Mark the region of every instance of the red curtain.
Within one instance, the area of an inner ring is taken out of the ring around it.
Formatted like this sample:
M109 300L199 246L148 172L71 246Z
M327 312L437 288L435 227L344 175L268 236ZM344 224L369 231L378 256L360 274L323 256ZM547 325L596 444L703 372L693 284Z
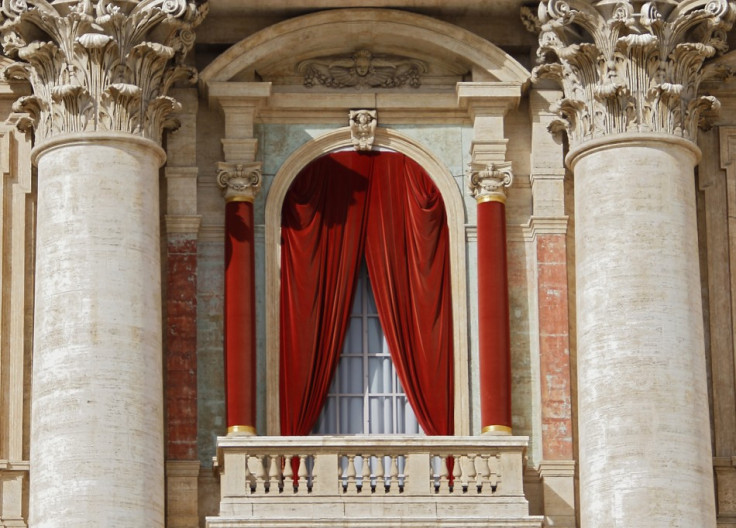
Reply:
M444 205L439 191L423 170L412 160L402 155L381 156L372 176L370 209L366 238L366 261L380 319L397 372L420 425L427 435L453 435L453 352L448 229Z
M420 424L428 435L453 435L453 407L452 326L448 235L444 205L437 189L423 170L409 158L397 153L371 153L339 152L318 159L302 171L288 192L283 205L282 229L280 384L281 430L283 435L305 435L310 432L320 412L339 358L347 327L358 270L365 242L367 263L381 321L397 371Z
M372 156L350 156L348 151L320 158L303 170L290 187L282 207L282 253L280 309L281 313L280 338L280 421L282 434L302 436L309 434L319 415L338 361L345 335L360 262L363 252L368 179L373 160Z

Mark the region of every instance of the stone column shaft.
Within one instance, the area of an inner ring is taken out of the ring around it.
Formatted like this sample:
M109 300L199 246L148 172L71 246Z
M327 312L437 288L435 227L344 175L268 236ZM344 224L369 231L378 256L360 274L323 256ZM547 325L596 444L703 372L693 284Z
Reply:
M585 527L669 528L675 526L716 526L695 204L694 168L701 154L695 143L704 112L719 108L714 97L698 95L699 83L710 71L704 62L727 49L726 36L736 17L735 4L728 0L670 3L658 2L634 3L629 1L592 3L582 0L549 0L540 4L540 64L534 76L557 80L565 94L555 107L561 118L551 129L567 133L571 148L566 160L575 177L577 353L581 523Z
M69 1L5 3L0 11L0 38L6 56L21 60L4 70L5 77L30 80L34 94L19 99L13 108L28 115L19 125L34 128L36 145L31 158L38 168L38 196L31 435L30 524L36 528L119 526L163 527L164 523L164 453L159 189L159 169L166 157L157 142L179 104L166 93L175 82L193 78L192 69L183 65L183 57L195 42L192 30L203 18L207 5L191 0L124 2L120 0L73 0Z
M620 142L609 141L571 154L571 165L575 172L578 333L578 374L582 522L589 526L715 526L715 519L697 238L693 170L700 152L688 141L666 141L660 136L623 137Z
M30 523L33 527L163 526L163 423L161 333L161 291L158 198L158 169L164 158L163 151L151 141L122 134L118 136L82 135L75 139L48 143L34 152L38 170L38 195L33 396L31 432Z
M219 166L218 182L224 191L226 203L225 248L225 378L228 433L256 434L256 389L257 377L255 263L253 201L260 187L261 177L261 163L233 164L222 162Z
M477 205L478 252L478 298L481 434L512 434L511 395L511 367L506 233L505 196L504 187L510 186L513 180L509 163L489 165L472 171L470 179L471 193L476 197Z

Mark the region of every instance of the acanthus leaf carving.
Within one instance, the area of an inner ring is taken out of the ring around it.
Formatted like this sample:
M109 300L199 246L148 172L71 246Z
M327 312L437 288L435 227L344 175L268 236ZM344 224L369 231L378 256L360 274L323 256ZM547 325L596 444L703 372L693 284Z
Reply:
M540 4L538 12L541 25L538 54L539 65L534 72L534 79L546 78L553 79L563 87L564 99L555 107L573 145L598 137L627 132L655 132L673 134L695 141L698 127L703 121L703 114L715 108L712 98L701 99L697 92L705 74L712 74L705 62L727 50L726 35L736 17L735 1L729 0L694 0L677 4L650 2L642 4L637 17L631 1L608 2L592 4L584 0L548 0Z
M49 3L43 0L2 0L0 11L0 35L4 52L22 63L5 69L4 77L30 80L35 99L19 100L16 108L28 112L34 124L37 140L41 142L53 134L92 131L119 131L138 135L158 141L163 128L175 123L168 115L179 107L167 94L175 82L196 79L193 69L183 64L183 59L194 43L194 29L207 13L207 4L198 0L143 0L136 2L121 0L81 0Z

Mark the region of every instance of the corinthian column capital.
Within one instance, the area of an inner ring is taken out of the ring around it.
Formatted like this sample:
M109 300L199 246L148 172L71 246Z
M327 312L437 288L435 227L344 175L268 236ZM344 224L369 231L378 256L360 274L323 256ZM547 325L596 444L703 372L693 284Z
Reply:
M20 98L13 109L29 114L38 140L42 142L50 136L65 133L102 131L109 132L125 132L159 141L163 128L174 124L169 115L180 105L167 94L170 87L179 80L193 79L197 72L183 64L183 58L195 42L193 30L205 16L207 3L199 0L59 0L48 2L44 0L3 0L0 9L0 33L4 54L19 61L4 72L7 78L30 80L34 95Z
M561 119L555 124L556 128L566 130L573 146L593 138L625 132L653 132L675 135L694 141L705 110L718 110L719 104L715 98L698 94L706 60L727 50L726 34L733 24L736 15L735 2L728 0L684 0L680 2L591 2L587 0L545 0L539 6L540 29L538 56L540 64L534 71L535 78L554 78L562 87L565 95L555 108Z
M488 201L496 201L505 203L506 199L506 195L505 188L510 187L513 182L513 175L510 162L502 162L504 163L471 164L469 172L469 185L470 194L476 198L477 203L482 203Z
M229 202L234 201L242 201L253 202L261 187L261 162L241 163L218 162L217 184L222 188L225 199Z

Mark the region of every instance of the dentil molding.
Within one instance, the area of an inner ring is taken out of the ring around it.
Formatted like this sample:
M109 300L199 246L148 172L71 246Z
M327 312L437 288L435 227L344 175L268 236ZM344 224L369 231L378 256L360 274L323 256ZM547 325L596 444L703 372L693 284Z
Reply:
M534 71L534 78L551 78L561 84L564 95L554 108L561 119L553 123L552 131L566 130L573 145L598 137L626 132L653 132L671 134L695 141L704 111L717 110L719 104L715 97L698 95L699 84L703 80L705 60L727 51L726 34L732 26L736 15L735 2L728 0L684 0L680 2L634 2L630 1L546 0L539 5L538 15L540 27L538 56L540 64Z
M195 78L196 72L183 64L183 59L194 43L194 28L201 22L207 12L207 3L201 0L59 0L48 2L44 0L2 0L0 11L0 34L4 54L19 61L4 70L5 78L30 80L34 95L19 98L14 107L15 111L28 113L36 134L36 140L41 142L53 135L77 132L105 131L126 132L158 141L163 129L175 123L169 116L180 107L167 93L175 82Z

